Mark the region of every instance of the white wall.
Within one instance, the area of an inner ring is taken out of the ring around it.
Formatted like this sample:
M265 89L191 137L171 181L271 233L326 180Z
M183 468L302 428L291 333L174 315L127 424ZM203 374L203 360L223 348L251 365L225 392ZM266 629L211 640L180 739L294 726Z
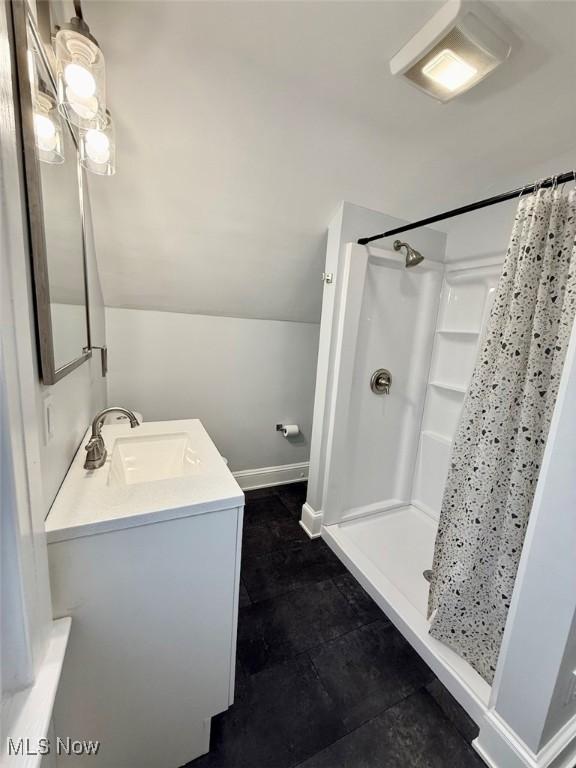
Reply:
M511 200L437 224L447 232L446 253L446 261L493 256L501 256L505 254L512 229L518 200ZM495 181L493 188L486 196L494 195L510 189L518 188L546 176L571 170L576 166L576 150L558 156L546 163L535 166L527 166L520 174L504 176ZM471 199L460 201L462 205L474 201Z
M296 463L308 460L319 326L315 324L208 316L141 310L106 308L106 321L109 353L108 402L141 411L146 421L197 417L201 419L222 454L228 458L232 470L252 469ZM275 424L281 422L301 424L302 438L290 443L275 431Z
M574 680L576 673L576 608L573 614L572 624L568 635L568 639L561 662L544 729L542 741L544 743L556 733L566 723L572 718L576 716L576 699L567 700L569 691L573 690ZM568 539L571 545L571 554L576 550L576 527L572 519L570 528L572 539ZM573 482L571 490L573 501L571 507L564 505L562 511L573 510L576 503L576 493ZM573 460L569 468L571 478L576 477L575 463ZM570 585L567 589L570 597L573 592ZM566 473L566 468L562 466L562 473ZM564 454L574 456L574 452L570 454Z
M95 350L92 358L51 387L42 385L37 369L35 375L37 381L36 394L37 427L39 434L44 509L47 514L89 424L96 413L106 405L106 380L101 376L100 351ZM95 253L89 193L84 183L87 253L87 264L89 289L91 344L106 345L105 316ZM44 401L46 397L50 397L51 418L53 438L47 443L44 428Z
M100 358L97 352L92 359L79 367L55 385L47 387L38 382L37 391L37 413L40 442L40 454L45 512L47 514L87 428L96 412L105 406L105 381L100 374ZM53 436L49 442L45 441L44 428L43 403L45 397L50 397L51 417Z
M573 44L576 4L567 2L490 2L522 40L505 64L471 91L442 106L388 71L388 60L432 16L443 0L395 0L384 2L128 2L87 1L84 15L105 53L109 88L106 95L116 119L118 174L94 180L94 210L107 306L281 320L318 322L321 285L316 279L323 260L323 238L329 215L343 198L405 218L420 217L497 191L503 173L524 168L529 157L546 159L558 148L573 146L576 102L573 98ZM146 39L146 56L129 57L125 52L138 50Z
M24 687L31 683L41 664L49 642L51 614L47 556L44 531L35 400L35 351L29 286L27 230L20 150L14 107L14 80L12 66L10 5L2 4L0 8L0 335L0 387L2 391L0 451L1 455L0 510L1 548L0 565L2 612L0 631L2 678L2 734L6 735L6 716L11 712L5 697L10 690Z

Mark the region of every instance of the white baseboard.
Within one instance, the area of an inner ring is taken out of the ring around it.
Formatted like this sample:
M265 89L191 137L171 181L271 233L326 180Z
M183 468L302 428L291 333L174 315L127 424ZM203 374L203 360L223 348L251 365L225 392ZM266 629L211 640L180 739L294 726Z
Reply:
M308 476L308 462L302 462L293 464L239 471L232 473L243 490L252 490L267 487L291 483L307 480Z
M572 718L543 748L536 753L529 748L495 711L490 711L486 716L478 737L472 744L476 751L490 768L573 768L576 764L576 717Z
M314 510L308 503L305 503L302 508L302 517L300 521L300 525L306 532L310 538L320 538L323 519L323 512Z

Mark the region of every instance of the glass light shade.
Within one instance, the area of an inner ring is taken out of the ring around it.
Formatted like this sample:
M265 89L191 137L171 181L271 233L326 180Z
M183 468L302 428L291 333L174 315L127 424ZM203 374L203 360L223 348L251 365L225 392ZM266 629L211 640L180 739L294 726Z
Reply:
M51 164L60 164L65 161L61 119L55 104L47 94L39 93L34 97L33 119L35 142L40 161Z
M72 124L82 129L98 128L106 126L105 72L105 60L96 40L92 37L83 21L73 18L67 28L62 28L57 32L55 40L55 49L57 64L58 109Z
M114 126L109 110L106 114L107 121L105 126L98 128L81 129L79 136L81 165L92 173L109 176L115 174L115 137Z

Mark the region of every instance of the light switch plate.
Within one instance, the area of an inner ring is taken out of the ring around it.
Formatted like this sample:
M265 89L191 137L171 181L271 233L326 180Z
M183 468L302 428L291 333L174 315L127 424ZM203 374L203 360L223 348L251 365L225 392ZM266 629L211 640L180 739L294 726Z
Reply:
M43 399L43 421L44 445L48 445L54 438L53 421L53 407L52 398L50 395L46 395Z

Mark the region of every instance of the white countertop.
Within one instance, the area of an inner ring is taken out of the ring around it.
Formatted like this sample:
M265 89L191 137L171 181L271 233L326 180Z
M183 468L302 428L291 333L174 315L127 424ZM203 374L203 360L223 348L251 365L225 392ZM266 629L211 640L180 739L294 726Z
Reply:
M210 512L244 505L243 493L200 421L193 419L158 422L145 422L132 430L128 424L103 426L102 433L108 453L105 465L97 470L85 470L83 466L86 453L84 448L90 433L82 441L46 520L46 530L49 543ZM187 433L200 461L199 472L191 475L118 487L109 484L110 460L116 439L134 436L156 435L163 433Z

